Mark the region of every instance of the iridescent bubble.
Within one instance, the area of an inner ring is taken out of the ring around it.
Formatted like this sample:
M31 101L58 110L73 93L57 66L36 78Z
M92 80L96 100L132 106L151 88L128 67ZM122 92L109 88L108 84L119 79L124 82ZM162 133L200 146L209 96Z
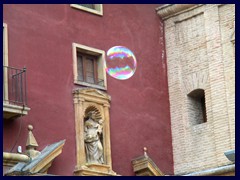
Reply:
M130 78L135 73L137 65L137 62L135 57L132 51L127 48L123 46L114 46L107 51L106 66L106 71L108 74L114 78L121 80L125 80Z

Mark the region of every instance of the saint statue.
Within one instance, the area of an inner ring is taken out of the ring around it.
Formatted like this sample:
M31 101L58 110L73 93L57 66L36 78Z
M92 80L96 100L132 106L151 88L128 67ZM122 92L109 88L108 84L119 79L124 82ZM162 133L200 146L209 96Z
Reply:
M84 136L85 148L87 164L88 163L102 164L104 163L103 156L103 146L101 140L102 130L102 126L103 120L99 119L101 120L96 119L96 112L92 111L91 110L88 114L88 119L85 121L84 126Z

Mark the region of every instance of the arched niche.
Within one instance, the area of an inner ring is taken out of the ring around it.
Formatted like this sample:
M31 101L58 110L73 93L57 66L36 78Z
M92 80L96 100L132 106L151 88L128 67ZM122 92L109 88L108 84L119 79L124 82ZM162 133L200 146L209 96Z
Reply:
M110 103L111 97L107 94L99 90L91 88L80 88L73 91L74 101L75 120L76 142L76 166L74 172L75 175L116 175L116 173L112 171L111 146L110 143L110 120L109 113ZM87 157L87 153L86 153L84 137L85 137L85 123L88 118L88 112L95 112L97 121L101 119L102 121L102 128L101 141L103 148L103 163L96 163L88 162Z

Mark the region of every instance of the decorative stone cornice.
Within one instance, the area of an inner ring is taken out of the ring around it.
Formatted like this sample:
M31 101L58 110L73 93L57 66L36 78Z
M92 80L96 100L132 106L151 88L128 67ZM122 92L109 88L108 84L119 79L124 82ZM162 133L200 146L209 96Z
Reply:
M110 168L110 166L102 164L87 164L89 165L81 166L81 168L75 170L74 173L75 176L121 176L119 175Z
M159 169L153 161L147 154L147 149L148 148L144 147L144 155L139 157L132 160L132 164L133 168L134 171L137 176L165 176L163 172Z
M20 162L29 162L30 160L30 159L27 155L15 153L3 152L3 165L5 166L9 166L11 167L15 165Z
M28 111L30 111L30 108L25 106L22 106L14 105L3 102L3 115L4 119L10 119L20 117L21 115L23 116L28 114Z
M97 89L91 88L76 88L78 89L74 89L73 92L74 98L79 98L80 96L84 96L83 100L85 100L89 98L94 98L94 99L98 98L103 100L107 100L107 102L110 102L111 100L111 96Z
M157 13L161 18L165 20L166 19L167 19L172 16L182 11L184 11L188 9L198 5L199 4L166 4L157 8L156 9Z

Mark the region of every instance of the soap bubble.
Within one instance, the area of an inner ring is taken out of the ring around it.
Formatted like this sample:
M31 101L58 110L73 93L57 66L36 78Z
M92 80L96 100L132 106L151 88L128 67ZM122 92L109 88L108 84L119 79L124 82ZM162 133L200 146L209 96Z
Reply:
M136 70L137 62L135 57L132 51L125 47L121 46L114 46L107 51L106 66L106 72L111 76L114 78L121 80L125 80L130 78L134 74Z

